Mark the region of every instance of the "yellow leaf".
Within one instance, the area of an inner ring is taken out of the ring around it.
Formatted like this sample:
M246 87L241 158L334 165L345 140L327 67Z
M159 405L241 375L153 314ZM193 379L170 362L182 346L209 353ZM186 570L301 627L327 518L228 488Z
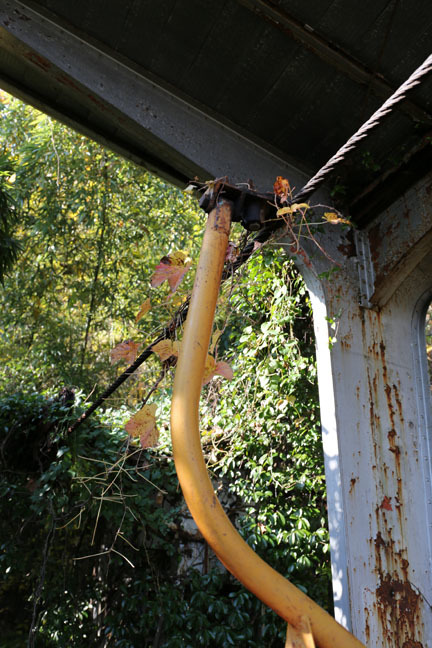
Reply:
M176 341L172 341L167 339L159 342L152 347L152 351L156 353L163 362L172 356L178 357L180 346L180 342Z
M179 341L175 341L172 343L172 347L173 353L171 354L177 357L179 356L181 342Z
M151 303L149 297L146 301L141 304L140 309L137 315L136 316L135 321L137 324L147 312L149 312L151 305Z
M134 415L131 418L126 424L125 428L129 435L134 438L139 437L141 446L144 448L151 447L156 445L159 435L156 425L155 415L157 407L155 403L148 405L146 405Z
M206 358L204 371L203 378L203 384L205 384L210 381L214 374L214 370L216 363L215 358L209 354L207 354Z
M186 300L188 296L186 294L180 295L182 294L174 294L170 293L167 298L166 303L169 303L173 306L177 308L181 306Z
M276 215L281 216L287 214L293 214L293 213L302 209L309 209L309 204L307 203L295 203L290 206L284 207L280 209L279 208Z
M184 251L180 251L182 250L171 253L170 253L168 258L170 259L172 265L181 266L185 265L188 259L187 255Z
M167 339L166 340L162 340L156 344L152 347L152 351L157 354L162 361L166 360L173 355L173 344L171 340Z
M350 221L339 216L337 213L333 212L325 212L324 215L324 219L329 222L333 224L344 223L350 225L352 225L351 221Z
M16 173L14 173L9 177L8 176L7 181L11 184L15 183L16 177Z
M216 328L212 335L210 349L209 349L211 354L213 354L218 341L223 331L217 328Z
M307 203L294 203L290 206L293 211L297 211L301 209L309 209L310 205Z

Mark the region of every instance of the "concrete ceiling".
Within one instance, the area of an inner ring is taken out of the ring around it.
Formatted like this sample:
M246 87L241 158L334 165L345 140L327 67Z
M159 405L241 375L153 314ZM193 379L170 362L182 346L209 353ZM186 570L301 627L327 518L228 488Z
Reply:
M196 120L206 121L208 129L219 127L253 146L256 156L262 151L285 163L282 175L291 167L297 183L313 174L430 53L432 38L432 2L425 0L410 3L403 0L279 0L0 0L0 85L180 185L195 175L206 177L214 170L202 148L217 145L217 135L195 142L191 134L199 131ZM431 74L336 171L326 186L338 194L359 222L365 221L431 167L432 95ZM120 69L134 75L128 86L107 89ZM168 129L180 131L189 144L177 145ZM148 99L152 92L164 93L165 102ZM237 163L227 152L227 174ZM137 82L147 83L148 96ZM89 73L99 65L99 77Z

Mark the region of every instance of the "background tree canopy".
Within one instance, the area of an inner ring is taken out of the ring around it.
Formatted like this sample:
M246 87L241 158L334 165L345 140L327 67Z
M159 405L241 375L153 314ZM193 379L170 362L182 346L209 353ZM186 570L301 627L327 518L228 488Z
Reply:
M71 434L68 429L87 404L121 369L109 363L109 352L118 342L131 338L145 345L155 338L190 288L193 272L188 273L180 292L167 300L167 290L151 289L148 281L161 257L180 248L197 260L204 219L192 198L9 96L1 94L0 249L5 250L0 297L0 381L1 543L0 626L3 647L40 646L196 647L201 646L282 646L285 624L238 584L218 563L188 516L176 479L169 439L170 373L153 396L161 435L158 447L144 450L129 441L123 424L138 407L160 373L161 363L155 356L107 402L105 408ZM221 296L216 325L222 330L218 353L234 367L234 379L229 383L215 378L203 390L201 422L204 450L213 482L231 519L255 551L327 609L332 610L324 480L310 304L302 280L279 251L267 246L226 286ZM152 309L136 324L135 317L144 299L151 297Z

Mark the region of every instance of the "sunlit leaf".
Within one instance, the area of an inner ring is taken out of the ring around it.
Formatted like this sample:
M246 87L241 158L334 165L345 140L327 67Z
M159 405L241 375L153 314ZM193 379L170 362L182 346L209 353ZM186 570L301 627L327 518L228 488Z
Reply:
M138 323L147 312L149 312L151 305L150 299L148 298L141 304L140 309L137 315L136 314L135 322Z
M207 354L204 371L203 378L203 385L207 384L216 374L220 375L231 381L233 377L233 372L231 367L226 362L220 361L216 363L215 359L211 354Z
M325 212L324 215L324 219L329 222L333 224L343 223L345 224L352 225L351 221L347 219L340 217L340 215L334 212Z
M215 368L214 373L223 377L227 379L228 380L232 380L234 375L233 372L232 368L229 364L224 361L218 361L215 366Z
M185 263L187 257L185 253L180 250L162 258L160 262L156 267L151 280L151 286L156 287L160 285L167 280L171 290L171 292L175 292L187 272L191 268L191 263Z
M192 260L187 256L189 255L183 251L180 250L169 254L168 258L170 259L172 265L183 266Z
M173 306L177 308L179 307L187 300L188 296L187 294L181 294L177 293L173 295L171 292L168 296L167 301L166 303L170 303Z
M291 193L291 188L288 180L281 176L277 176L276 180L273 186L274 192L277 196L281 197L286 199Z
M129 419L125 426L126 430L131 437L140 439L140 443L143 448L152 447L157 443L159 435L156 425L155 415L157 407L155 403L145 406Z
M162 361L166 360L172 356L178 357L180 342L176 341L172 341L168 339L162 340L152 347L152 351L157 354Z
M223 331L217 328L216 328L212 335L210 347L210 353L213 354L218 341Z
M278 209L277 213L278 217L286 214L290 214L290 215L297 211L299 211L302 209L309 209L309 206L310 207L308 203L294 203L292 205Z
M129 363L133 362L137 355L138 350L141 346L140 343L135 342L132 340L127 340L117 345L110 353L110 359L112 364L119 361L119 360L123 360Z

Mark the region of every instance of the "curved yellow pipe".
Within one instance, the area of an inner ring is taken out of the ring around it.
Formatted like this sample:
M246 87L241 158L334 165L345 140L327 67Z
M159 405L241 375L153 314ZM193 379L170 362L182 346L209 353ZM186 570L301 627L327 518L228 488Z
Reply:
M226 568L252 592L279 615L295 627L301 626L302 618L305 614L309 619L314 639L320 648L364 648L363 644L340 625L318 605L260 558L241 537L227 517L215 494L207 472L202 452L199 428L199 403L204 370L226 251L231 221L232 204L228 201L221 201L209 215L203 242L174 382L171 416L171 426L174 456L178 477L189 509L202 534Z

